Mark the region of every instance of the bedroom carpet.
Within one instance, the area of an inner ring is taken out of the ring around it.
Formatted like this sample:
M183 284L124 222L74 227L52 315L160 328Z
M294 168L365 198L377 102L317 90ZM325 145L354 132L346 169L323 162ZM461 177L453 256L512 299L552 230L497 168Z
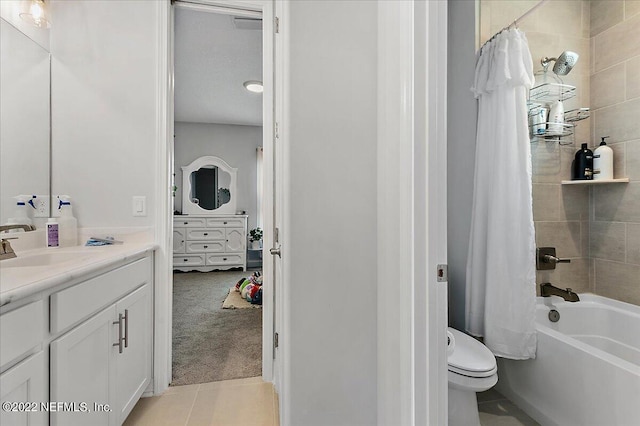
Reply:
M173 375L172 386L201 383L257 376L261 375L262 339L262 309L222 309L222 304L228 294L229 288L241 278L250 276L251 271L224 271L204 273L198 272L174 273L173 308Z

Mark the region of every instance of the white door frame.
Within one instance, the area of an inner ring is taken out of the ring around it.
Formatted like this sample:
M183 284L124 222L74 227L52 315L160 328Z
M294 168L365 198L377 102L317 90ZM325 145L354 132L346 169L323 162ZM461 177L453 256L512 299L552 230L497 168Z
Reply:
M157 245L154 270L155 285L154 314L154 375L153 394L158 395L167 389L172 377L172 249L173 245L172 226L173 199L171 193L171 171L173 166L174 104L173 84L174 80L173 59L173 11L170 0L155 2L158 22L158 45L157 58L158 62L157 135L158 145L156 163L156 224L155 228ZM273 128L274 114L273 79L266 76L273 76L273 2L269 0L189 0L192 4L189 8L246 16L263 15L263 145L265 152L265 165L269 160L268 153L273 152ZM273 361L271 348L273 344L273 302L266 296L263 301L263 380L273 381ZM263 206L265 213L272 210L272 187L269 183L274 177L267 172L264 181L265 188L264 195L265 202ZM265 238L273 232L267 224L269 218L265 215ZM265 280L263 285L264 291L267 295L271 290L269 281ZM268 259L264 252L263 259Z
M446 283L437 281L437 264L446 264L446 112L447 1L380 1L378 17L378 233L378 425L447 425L447 375L446 338L447 312ZM394 293L401 297L389 298L389 283L394 283Z

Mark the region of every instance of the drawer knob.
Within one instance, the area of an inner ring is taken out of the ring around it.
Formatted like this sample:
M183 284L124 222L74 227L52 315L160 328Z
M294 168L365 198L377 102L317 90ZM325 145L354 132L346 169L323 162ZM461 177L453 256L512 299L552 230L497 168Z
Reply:
M225 224L227 224L226 220L224 223Z
M207 233L202 234L205 236L206 236L209 234Z
M184 262L188 262L188 259L183 259Z
M202 247L206 249L209 247L206 245L204 246Z
M182 223L185 225L186 225L189 223L187 222Z
M227 259L228 258L223 258L223 261L226 261Z

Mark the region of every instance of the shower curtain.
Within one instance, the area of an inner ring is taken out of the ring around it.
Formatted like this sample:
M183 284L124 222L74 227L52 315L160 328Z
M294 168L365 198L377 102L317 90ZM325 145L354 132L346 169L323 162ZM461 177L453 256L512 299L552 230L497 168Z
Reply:
M466 280L466 330L474 336L483 336L485 345L497 356L514 359L535 358L536 341L535 322L535 241L532 206L531 157L528 127L527 92L534 82L532 59L524 33L516 29L503 31L483 47L477 63L473 91L479 100L473 206Z

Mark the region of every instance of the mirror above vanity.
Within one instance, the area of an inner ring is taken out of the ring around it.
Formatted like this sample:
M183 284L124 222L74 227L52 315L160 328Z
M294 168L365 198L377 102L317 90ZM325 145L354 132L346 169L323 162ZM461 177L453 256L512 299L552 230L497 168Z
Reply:
M2 17L0 21L0 143L0 224L4 224L15 215L16 203L13 197L21 194L32 195L49 195L50 109L50 56L48 51L19 30ZM41 228L44 218L41 223L35 223L36 227ZM33 218L33 211L28 214Z
M183 214L200 215L227 215L236 213L237 187L237 169L230 166L221 158L214 156L204 156L195 160L189 165L182 167L183 181Z

